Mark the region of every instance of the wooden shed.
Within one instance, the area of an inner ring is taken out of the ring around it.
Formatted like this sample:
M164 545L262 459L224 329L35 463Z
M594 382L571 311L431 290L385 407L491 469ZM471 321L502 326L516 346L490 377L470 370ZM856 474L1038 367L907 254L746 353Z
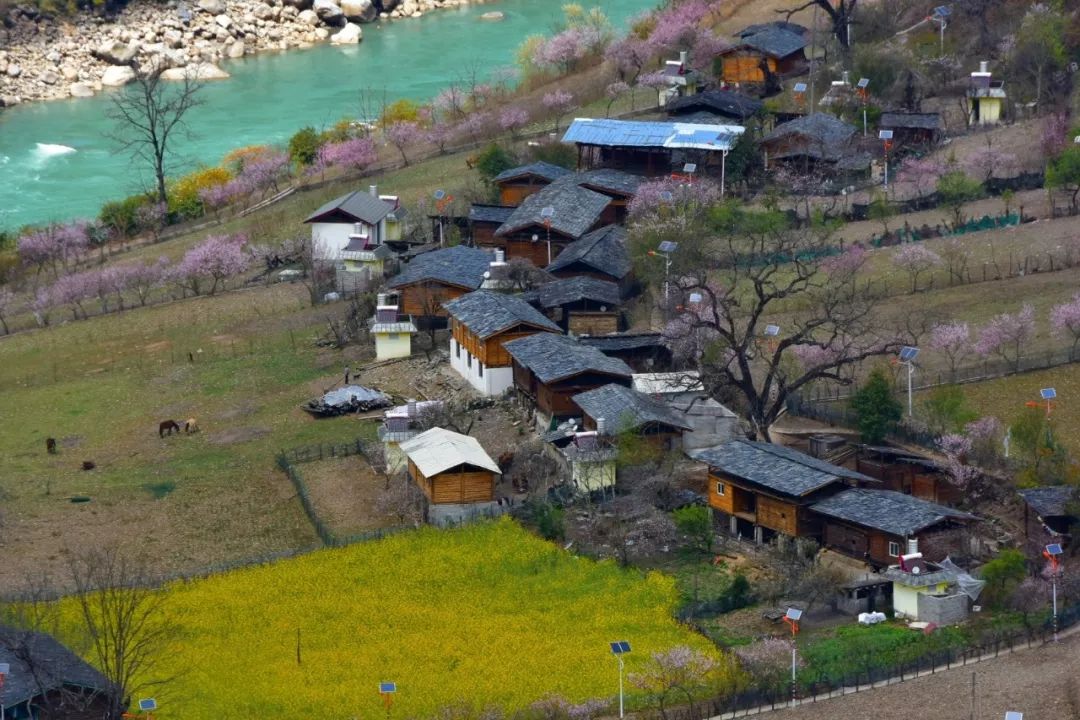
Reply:
M524 257L537 267L545 267L555 259L565 247L601 224L604 213L611 201L610 196L587 189L564 178L527 197L495 232L489 242L477 242L481 246L503 249L507 260Z
M500 473L498 465L484 450L477 439L441 428L432 428L399 445L407 460L407 471L410 478L420 488L431 505L490 503L495 501L495 486Z
M770 24L761 26L754 32L744 32L733 46L718 53L722 63L721 78L722 82L738 86L747 85L765 94L779 90L779 79L805 72L807 67L805 52L807 42L805 36L786 28Z
M550 163L540 161L505 170L494 177L493 182L499 190L501 205L514 206L519 205L528 197L560 178L572 173L569 169Z
M564 331L576 335L604 334L618 332L622 323L620 307L621 301L619 287L615 283L584 276L576 276L547 283L525 294L524 299L541 310Z

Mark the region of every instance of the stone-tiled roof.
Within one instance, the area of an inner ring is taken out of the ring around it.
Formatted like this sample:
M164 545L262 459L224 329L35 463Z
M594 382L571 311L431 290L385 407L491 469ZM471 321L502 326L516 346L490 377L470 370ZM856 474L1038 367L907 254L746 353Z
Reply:
M668 405L632 389L616 384L610 384L573 396L573 400L585 414L594 420L603 418L614 431L634 430L650 423L657 423L687 430L691 427Z
M692 112L704 110L714 115L718 114L728 118L744 120L755 115L764 109L764 103L757 99L736 92L725 90L711 90L691 95L675 98L667 104L666 110L669 115L676 115L683 117Z
M613 352L655 347L667 347L662 333L630 332L628 333L617 333L602 335L583 336L579 338L582 343L596 348L604 352Z
M478 290L443 304L450 315L466 326L469 331L483 340L508 328L524 323L542 329L560 332L560 328L531 305L519 297L483 290Z
M847 479L875 483L879 482L865 475L837 466L783 446L768 443L744 440L735 440L715 447L703 449L692 453L692 457L723 472L746 480L776 492L798 497L806 495L834 483Z
M308 223L324 221L333 222L354 222L359 221L373 226L396 209L394 204L383 200L367 192L357 190L339 197L321 206L303 222Z
M751 36L769 29L777 29L799 35L804 36L809 32L806 27L799 24L786 21L771 21L769 22L749 25L736 33L736 37L744 37Z
M544 308L551 308L585 300L590 300L604 304L613 310L620 304L620 292L617 284L587 276L576 276L557 280L542 285L536 289L522 295L523 299Z
M586 234L576 241L566 246L547 267L548 272L557 272L577 263L620 280L628 274L632 267L627 247L627 233L624 227L616 225L607 225Z
M741 37L741 46L748 47L775 58L783 58L801 50L808 44L803 35L773 26L763 28L758 32Z
M610 201L609 197L572 183L553 183L526 198L494 234L503 235L533 226L543 227L546 219L540 215L545 207L554 208L554 214L550 219L550 229L577 240L594 226Z
M645 179L641 176L615 169L594 169L569 175L559 179L558 184L573 184L604 193L609 193L631 197L636 193L638 188Z
M0 662L10 665L9 671L0 687L0 707L12 708L44 693L64 687L81 688L94 692L110 692L110 682L99 672L52 637L44 633L17 631L11 628L0 627Z
M532 163L508 169L495 176L494 182L498 183L530 175L544 179L550 182L574 172L566 168L543 161L538 161Z
M909 536L948 520L970 521L977 519L973 515L932 502L894 491L873 489L851 488L810 506L817 513L898 536Z
M632 369L619 359L609 357L598 350L583 344L570 337L548 333L542 333L504 343L504 347L514 360L534 373L541 382L547 384L582 373L593 372L608 374L629 379L632 374Z
M465 288L474 289L480 286L493 258L492 254L485 250L458 245L453 247L428 252L418 256L406 265L403 271L389 281L388 287L394 288L425 281L434 281Z
M836 160L847 154L849 142L856 132L856 128L826 113L813 113L779 125L762 139L762 144L767 146L775 142L793 136L801 136L807 139L805 144L780 152L770 152L771 156L777 158L803 155L828 160Z
M486 204L474 203L469 207L468 218L469 222L485 222L502 224L509 218L516 208L516 206L509 206Z
M1019 493L1026 503L1037 512L1040 517L1060 517L1069 515L1067 504L1074 501L1080 501L1080 495L1075 488L1064 486L1045 486L1021 490Z

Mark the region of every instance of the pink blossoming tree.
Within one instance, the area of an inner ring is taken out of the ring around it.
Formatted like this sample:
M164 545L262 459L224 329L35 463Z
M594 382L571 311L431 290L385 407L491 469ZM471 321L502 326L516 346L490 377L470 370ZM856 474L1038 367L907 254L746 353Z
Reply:
M950 322L935 325L931 331L929 343L931 348L943 354L948 361L951 374L954 378L957 366L971 351L970 328L967 322Z
M1080 292L1069 301L1053 307L1050 314L1050 323L1055 333L1069 337L1072 341L1069 356L1075 359L1077 347L1080 343Z
M554 129L557 133L560 126L560 121L573 106L574 96L570 93L564 90L559 89L545 94L542 100L543 106L554 116Z
M499 125L502 130L510 132L513 138L517 138L519 131L529 122L529 116L527 111L523 108L510 106L504 109L499 113Z
M409 158L406 151L424 139L424 132L417 123L406 121L402 121L391 124L384 129L384 135L388 142L396 148L402 157L404 165L409 166Z
M15 312L15 294L9 289L5 287L0 287L0 327L2 327L5 335L11 333L6 319Z
M213 295L229 278L246 270L250 263L250 257L243 249L247 239L242 236L211 236L187 252L178 264L173 268L172 277L177 284L196 295L205 290L209 295ZM209 288L205 287L209 281Z
M912 294L919 291L919 278L926 273L931 271L942 264L942 260L939 255L920 244L912 243L904 246L893 255L892 261L895 266L907 272L910 280Z
M1018 313L1003 313L996 316L981 330L974 347L975 351L981 355L996 354L1012 366L1014 371L1018 371L1020 358L1024 347L1034 335L1035 328L1034 309L1032 305L1026 303Z

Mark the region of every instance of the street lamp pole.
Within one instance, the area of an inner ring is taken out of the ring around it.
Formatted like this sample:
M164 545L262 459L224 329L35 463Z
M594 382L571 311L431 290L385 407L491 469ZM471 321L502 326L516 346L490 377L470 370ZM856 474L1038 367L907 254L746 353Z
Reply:
M624 689L623 680L624 666L623 655L630 652L630 644L626 641L618 641L609 643L612 653L616 658L618 662L619 672L619 716L620 720L624 717Z
M791 685L791 706L795 707L796 703L797 683L797 677L796 670L797 666L796 651L796 645L797 633L799 629L799 622L804 611L793 607L788 609L783 619L785 623L790 625L792 633L792 644Z
M1050 563L1052 585L1053 639L1055 643L1058 642L1058 618L1057 601L1056 582L1059 572L1059 558L1063 553L1061 544L1055 543L1046 546L1043 552L1044 557L1048 559Z
M914 365L914 361L919 353L919 348L911 346L903 346L900 351L898 360L900 364L906 366L907 370L907 394L908 416L913 417L913 388L912 377L915 369Z

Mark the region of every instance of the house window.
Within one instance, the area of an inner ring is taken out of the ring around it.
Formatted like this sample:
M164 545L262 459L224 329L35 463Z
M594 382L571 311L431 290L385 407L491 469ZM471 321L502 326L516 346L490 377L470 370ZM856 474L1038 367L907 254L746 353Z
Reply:
M725 496L725 485L721 482L716 482L716 494L719 496Z
M478 377L483 377L483 372L484 368L482 362L478 361L477 366L478 364Z
M888 544L888 555L891 557L899 557L900 551L900 545L896 542L890 541Z
M455 349L455 357L460 358L461 352L461 345L455 341L454 343Z
M470 353L466 352L466 363L467 367L471 369L472 365L471 361L472 357Z

